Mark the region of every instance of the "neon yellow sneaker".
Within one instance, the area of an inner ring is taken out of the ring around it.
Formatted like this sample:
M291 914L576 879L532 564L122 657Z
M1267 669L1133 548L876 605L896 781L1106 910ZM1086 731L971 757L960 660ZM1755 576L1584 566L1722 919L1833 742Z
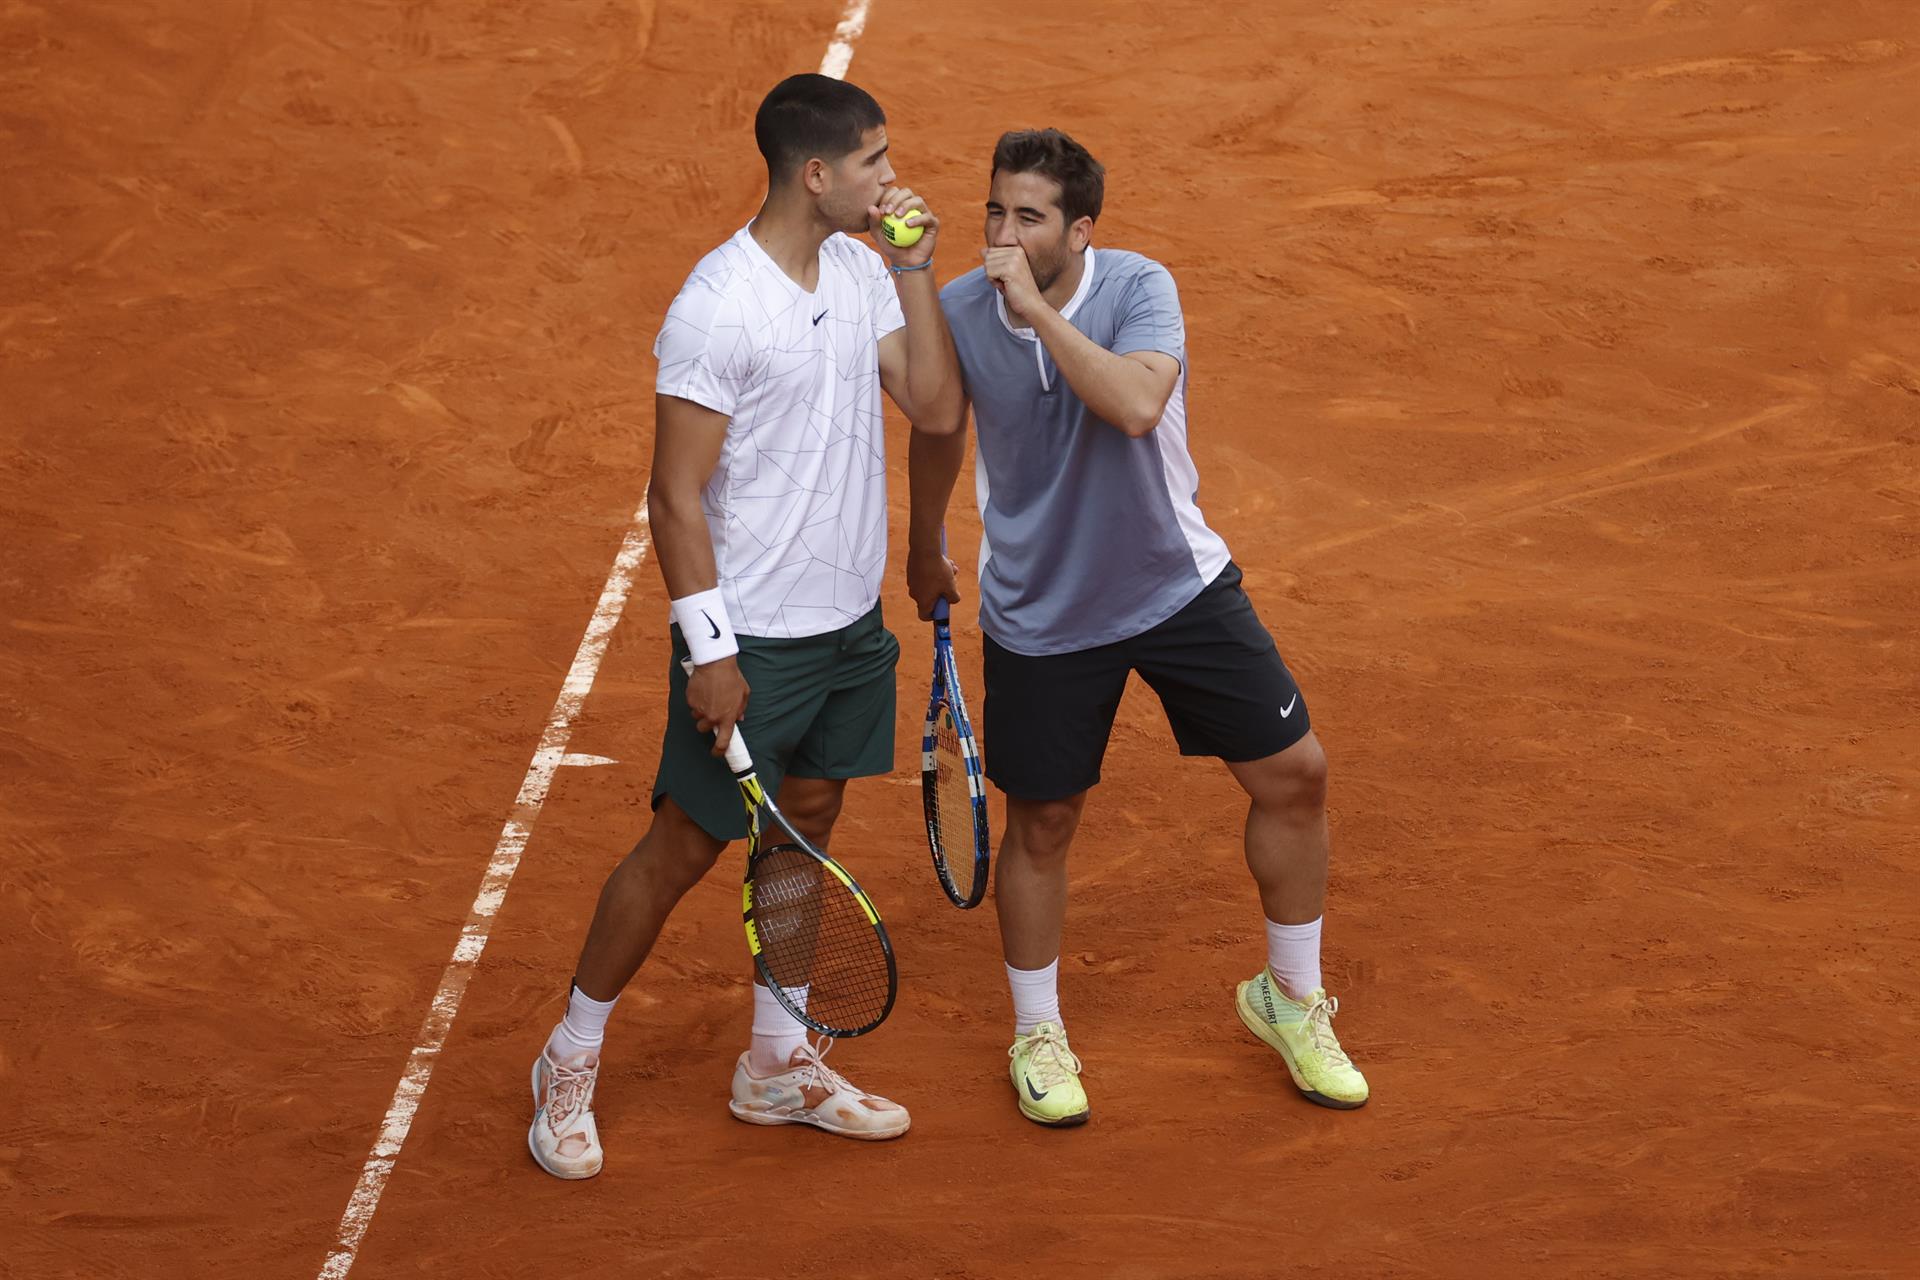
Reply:
M1068 1127L1085 1123L1089 1115L1088 1098L1078 1078L1082 1065L1069 1046L1064 1030L1057 1023L1040 1023L1029 1035L1017 1036L1009 1051L1010 1073L1021 1113L1036 1123L1052 1127Z
M1280 1054L1296 1086L1310 1102L1333 1109L1353 1109L1363 1106L1370 1096L1367 1081L1342 1049L1330 1025L1339 1003L1319 988L1304 1002L1296 1002L1286 996L1265 967L1257 977L1238 984L1235 1007L1243 1023L1261 1040Z

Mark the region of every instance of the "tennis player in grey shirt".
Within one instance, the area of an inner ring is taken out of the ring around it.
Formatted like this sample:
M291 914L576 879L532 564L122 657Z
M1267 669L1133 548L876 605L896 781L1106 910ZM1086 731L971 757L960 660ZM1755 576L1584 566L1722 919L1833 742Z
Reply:
M1092 245L1104 194L1104 168L1068 135L1052 129L1004 134L994 152L982 266L946 285L940 296L956 345L978 438L977 497L984 528L979 580L986 682L982 729L988 778L1007 795L1007 827L998 855L996 901L1016 1018L1010 1075L1022 1114L1045 1126L1082 1124L1090 1107L1059 1008L1057 977L1067 898L1067 852L1100 766L1129 673L1137 671L1160 698L1182 754L1220 757L1250 796L1244 851L1267 918L1268 964L1236 990L1236 1012L1248 1029L1280 1054L1296 1087L1311 1101L1344 1110L1364 1105L1369 1089L1331 1029L1338 1004L1321 982L1320 937L1327 875L1326 760L1295 682L1240 584L1241 573L1197 506L1198 475L1188 449L1186 334L1177 288L1167 268L1140 254ZM965 451L964 416L951 433L916 428L910 446L909 590L926 619L938 598L959 599L954 567L940 549L940 530Z

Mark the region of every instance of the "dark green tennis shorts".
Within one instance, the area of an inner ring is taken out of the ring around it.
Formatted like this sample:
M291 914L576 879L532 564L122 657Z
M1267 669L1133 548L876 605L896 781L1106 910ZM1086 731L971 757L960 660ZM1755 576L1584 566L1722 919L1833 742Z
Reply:
M738 663L751 691L745 717L740 723L764 788L775 798L783 777L845 779L886 774L892 770L896 698L894 671L900 653L897 639L885 628L879 604L863 617L843 629L798 639L739 638ZM678 626L671 627L673 653L666 727L652 803L655 808L669 795L698 825L719 840L744 839L748 826L739 790L724 762L711 754L712 736L698 730L686 702L687 677L680 663L689 654Z

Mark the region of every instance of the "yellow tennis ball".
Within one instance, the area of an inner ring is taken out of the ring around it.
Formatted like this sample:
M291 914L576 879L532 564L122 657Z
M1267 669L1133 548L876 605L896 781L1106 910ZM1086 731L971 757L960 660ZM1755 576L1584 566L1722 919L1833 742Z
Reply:
M902 248L909 248L920 240L925 228L919 225L908 225L907 218L913 216L916 211L910 211L905 215L888 214L882 217L882 233L891 245Z

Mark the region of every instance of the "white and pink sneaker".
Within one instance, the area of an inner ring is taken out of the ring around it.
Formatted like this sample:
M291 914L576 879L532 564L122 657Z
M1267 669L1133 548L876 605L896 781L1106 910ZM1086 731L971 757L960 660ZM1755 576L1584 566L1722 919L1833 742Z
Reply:
M529 1151L544 1170L559 1178L573 1180L591 1178L601 1171L604 1157L591 1107L599 1063L570 1067L559 1064L544 1049L533 1066L531 1080L536 1112L528 1136Z
M740 1120L760 1125L809 1124L839 1136L872 1141L896 1138L909 1130L909 1112L897 1103L859 1089L822 1060L833 1042L824 1036L814 1044L796 1048L785 1071L763 1077L754 1074L744 1052L738 1061L732 1082L731 1113Z

